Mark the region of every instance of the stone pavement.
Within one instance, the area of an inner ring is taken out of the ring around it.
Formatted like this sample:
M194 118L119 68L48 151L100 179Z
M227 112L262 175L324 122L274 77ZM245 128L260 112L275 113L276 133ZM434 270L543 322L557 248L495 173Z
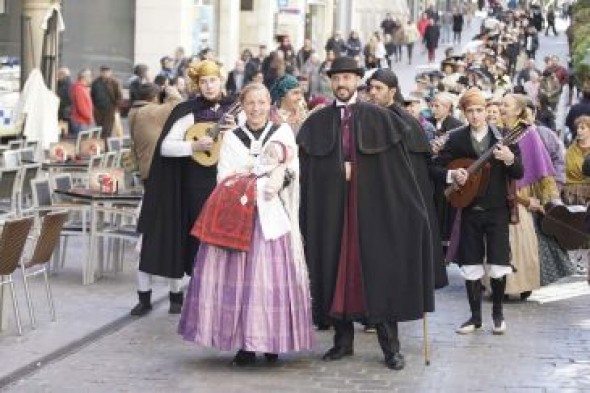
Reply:
M581 276L570 278L567 283L546 287L536 294L546 301L509 302L505 311L509 331L503 336L491 335L491 303L484 303L485 329L472 335L461 336L454 333L454 328L469 315L462 281L456 269L451 268L451 285L437 293L437 311L428 317L432 365L424 366L422 339L422 322L401 323L400 336L407 363L406 369L399 372L390 371L383 366L375 335L357 330L355 356L338 362L327 363L320 360L321 354L330 346L331 332L318 333L318 344L315 352L283 356L277 365L267 366L261 359L256 366L241 369L228 366L233 354L198 348L184 341L175 332L179 317L167 315L165 305L157 308L148 316L127 325L115 333L100 339L20 380L6 388L7 392L260 392L370 392L374 391L407 392L590 392L590 288ZM561 285L569 286L568 298L559 297Z
M432 354L432 366L425 367L422 352L422 325L420 321L402 324L401 329L402 348L407 360L407 369L397 373L387 370L380 364L381 356L374 336L358 331L355 357L330 365L318 359L330 345L331 333L319 332L317 349L312 353L285 356L276 366L266 367L263 363L244 370L231 368L227 365L233 354L200 349L182 341L175 333L178 318L167 314L167 300L149 316L136 321L126 316L136 300L134 278L136 256L130 251L127 255L124 272L107 276L91 286L81 286L81 244L71 240L72 246L65 269L51 278L57 307L58 322L49 322L41 282L34 280L33 288L39 327L33 331L29 327L21 288L17 285L25 333L23 337L17 337L11 319L5 332L0 332L0 389L17 392L209 392L258 391L279 392L396 391L421 392L438 391L590 392L590 289L581 276L539 290L525 303L514 302L505 306L509 331L505 337L493 337L488 329L471 336L457 336L453 329L469 315L462 281L451 268L452 286L437 293L437 311L429 317L429 332ZM403 63L393 64L404 94L413 89L415 72L426 61L418 49L412 68ZM541 37L541 47L537 59L540 66L544 55L556 53L564 60L567 48L565 36L562 32L558 37ZM157 281L154 299L164 299L167 290L163 282ZM471 37L480 22L476 21L464 37ZM491 304L484 304L484 313L489 316Z

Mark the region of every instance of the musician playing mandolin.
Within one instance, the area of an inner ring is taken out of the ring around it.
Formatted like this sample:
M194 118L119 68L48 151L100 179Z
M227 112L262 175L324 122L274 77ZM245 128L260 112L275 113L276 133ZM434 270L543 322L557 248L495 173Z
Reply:
M493 334L503 334L506 328L503 313L502 304L506 282L505 276L511 273L509 239L509 228L508 179L520 179L524 174L517 145L505 146L498 143L502 137L498 129L486 123L486 102L484 94L479 89L471 89L462 96L459 105L469 124L453 132L435 160L435 171L440 181L445 181L449 184L465 185L470 175L465 168L449 170L447 166L454 160L465 158L476 160L490 149L493 149L487 173L474 200L457 214L454 228L451 238L451 249L459 241L455 260L461 268L462 274L466 280L466 288L472 316L457 329L457 333L468 334L482 327L481 303L482 297L481 278L486 274L490 277L493 293Z
M176 288L170 291L170 313L180 313L184 295L180 290L180 279L186 274L191 275L193 263L199 244L189 233L204 203L216 185L217 168L216 161L209 160L213 165L203 165L191 158L197 152L213 152L221 140L213 137L208 133L197 139L191 138L187 140L187 131L197 124L204 124L207 130L221 130L234 128L235 124L232 116L226 116L233 100L223 96L220 69L214 61L205 60L188 70L188 75L198 88L200 94L197 98L180 103L174 109L165 124L156 148L146 185L139 225L139 230L143 235L139 270L150 275L156 275L176 279L178 284ZM149 301L148 297L144 295L142 301ZM148 281L144 287L150 288ZM140 290L140 303L142 298Z

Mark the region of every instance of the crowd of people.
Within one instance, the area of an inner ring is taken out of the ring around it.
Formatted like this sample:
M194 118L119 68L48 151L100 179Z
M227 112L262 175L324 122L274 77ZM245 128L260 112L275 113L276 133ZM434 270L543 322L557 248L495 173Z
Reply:
M375 330L387 367L397 371L405 366L398 335L398 322L420 319L434 310L434 291L448 284L446 265L456 262L465 281L470 317L456 328L458 334L468 334L483 327L482 296L488 291L492 301L492 333L504 334L507 329L503 308L507 296L526 300L534 290L577 272L586 273L587 250L566 251L554 237L543 232L540 222L551 206L566 204L585 205L590 198L590 160L590 82L575 82L568 67L555 55L536 60L540 30L555 30L555 11L549 7L544 18L540 6L503 8L494 2L476 37L464 37L463 27L474 23L474 7L467 5L439 13L430 6L416 23L388 15L364 46L357 32L335 33L326 43L323 61L308 38L297 52L284 35L273 52L261 45L256 55L245 49L232 70L225 70L209 49L187 59L182 48L161 59L161 69L153 80L146 65L136 65L130 84L129 128L145 191L139 223L142 236L138 277L138 302L130 314L141 317L151 311L151 276L170 278L170 314L182 314L177 332L186 340L222 350L238 350L231 363L240 366L256 363L256 353L263 353L267 362L275 363L280 353L311 350L314 346L313 327L335 330L334 343L322 358L333 362L354 354L354 321ZM108 136L121 94L106 66L93 83L88 69L80 71L77 82L67 88L62 70L63 114L73 132L96 121ZM412 65L414 45L428 53L428 61L433 65L439 43L449 44L440 67L417 74L415 89L403 95L392 66L405 58ZM560 126L556 120L560 102L574 103L576 88L581 96ZM454 202L453 195L470 188L475 192L465 203ZM201 137L187 137L187 130L202 126L207 130ZM182 293L181 278L191 276L186 296ZM470 164L482 161L476 172ZM453 50L465 41L460 54ZM202 156L217 158L214 165Z

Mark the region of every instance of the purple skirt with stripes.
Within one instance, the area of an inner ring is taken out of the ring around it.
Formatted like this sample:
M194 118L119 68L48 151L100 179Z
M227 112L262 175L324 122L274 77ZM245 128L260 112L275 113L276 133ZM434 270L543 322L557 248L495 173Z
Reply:
M264 240L259 220L256 219L253 236L253 247L248 253L231 251L206 244L201 244L195 260L194 270L183 306L178 332L185 340L194 342L199 345L225 350L241 349L256 352L279 353L312 349L314 340L311 313L311 301L307 273L298 276L295 271L289 235L270 241Z

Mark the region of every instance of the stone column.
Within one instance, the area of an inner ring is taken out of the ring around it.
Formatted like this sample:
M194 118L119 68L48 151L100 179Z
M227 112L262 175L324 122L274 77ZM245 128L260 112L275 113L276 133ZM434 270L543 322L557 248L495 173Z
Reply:
M195 6L193 0L158 1L146 0L136 0L135 50L134 62L148 65L152 79L160 71L159 59L165 55L171 56L178 46L183 46L188 56L193 53L193 44L192 29L194 21ZM166 23L162 23L162 16L165 16Z
M53 0L23 0L22 9L22 15L21 60L21 88L33 68L39 68L41 63L41 56L43 41L44 31L41 27L42 21L49 8L55 1Z
M227 71L232 70L235 62L239 57L240 43L240 2L232 0L219 0L219 9L218 52L218 58L224 65Z

